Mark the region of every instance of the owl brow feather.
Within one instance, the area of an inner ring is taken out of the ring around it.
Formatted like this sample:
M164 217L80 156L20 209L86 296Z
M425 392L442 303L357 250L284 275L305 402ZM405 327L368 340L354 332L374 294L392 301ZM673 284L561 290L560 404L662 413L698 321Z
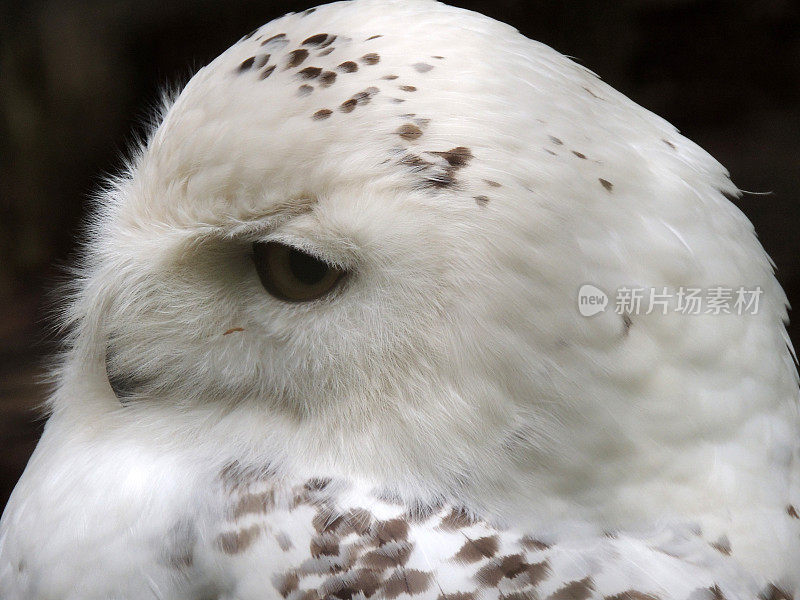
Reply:
M267 208L254 209L244 214L223 213L217 216L216 222L200 222L192 225L191 229L186 229L187 238L186 242L190 244L201 243L209 238L224 239L247 238L260 237L276 229L297 217L310 213L318 201L315 197L303 196L277 202Z

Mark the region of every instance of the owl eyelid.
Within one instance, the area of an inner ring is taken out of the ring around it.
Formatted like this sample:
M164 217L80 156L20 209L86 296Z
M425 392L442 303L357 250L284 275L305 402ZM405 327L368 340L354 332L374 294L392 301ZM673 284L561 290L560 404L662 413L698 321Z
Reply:
M332 257L327 253L321 250L318 245L309 242L306 238L279 232L273 230L265 235L249 238L243 240L250 248L253 243L276 243L287 246L312 257L329 265L331 267L349 273L354 270L350 261L345 261Z

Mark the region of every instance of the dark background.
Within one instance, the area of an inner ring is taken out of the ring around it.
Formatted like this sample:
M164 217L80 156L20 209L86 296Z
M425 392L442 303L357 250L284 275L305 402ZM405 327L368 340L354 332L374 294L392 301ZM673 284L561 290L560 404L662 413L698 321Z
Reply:
M43 0L36 2L0 3L0 312L0 503L3 507L42 429L33 407L45 397L48 388L40 382L43 360L54 348L43 293L51 289L79 239L88 197L105 175L119 169L121 155L144 126L163 86L185 82L194 70L205 64L250 30L286 12L309 8L315 1L110 0L106 1ZM451 2L513 24L523 32L578 60L637 102L668 119L727 166L739 188L768 195L747 195L738 204L754 223L764 245L778 265L778 276L792 301L800 302L800 267L798 249L800 158L800 4L793 0L730 1L692 0L534 0L462 0ZM800 327L792 326L793 339L799 340Z

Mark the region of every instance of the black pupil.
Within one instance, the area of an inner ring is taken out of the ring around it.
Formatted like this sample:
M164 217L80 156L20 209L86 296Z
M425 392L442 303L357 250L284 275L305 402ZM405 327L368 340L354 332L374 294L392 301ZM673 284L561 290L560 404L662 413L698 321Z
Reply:
M290 250L288 257L288 261L289 267L293 275L301 282L306 285L313 285L318 283L324 278L330 268L326 263L297 250Z

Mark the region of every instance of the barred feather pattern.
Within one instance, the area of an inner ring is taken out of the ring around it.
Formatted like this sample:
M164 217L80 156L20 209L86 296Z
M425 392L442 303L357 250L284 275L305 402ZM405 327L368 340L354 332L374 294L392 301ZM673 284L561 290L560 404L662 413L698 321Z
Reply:
M574 536L564 539L497 525L452 504L409 505L382 493L332 478L315 478L293 485L267 477L245 478L232 467L221 476L221 488L227 497L226 519L208 547L187 549L187 557L199 552L212 552L225 557L236 571L247 573L224 598L285 598L290 600L415 598L421 600L717 600L739 598L782 600L792 596L775 585L759 586L758 580L743 576L727 538L707 539L697 525L686 524L654 530L640 536L611 531L598 536ZM191 574L194 559L175 566Z
M253 31L200 71L164 109L159 123L123 173L102 190L62 319L67 336L44 434L0 521L0 599L5 600L352 600L408 598L423 600L794 600L800 593L800 423L798 378L786 332L787 300L748 219L728 200L739 193L721 164L671 126L566 57L487 17L429 0L352 0L287 15ZM586 283L599 290L745 287L762 292L757 313L681 315L677 310L605 310L587 317L578 310L576 294ZM345 274L327 294L302 303L276 296L253 266L254 246L285 245Z

